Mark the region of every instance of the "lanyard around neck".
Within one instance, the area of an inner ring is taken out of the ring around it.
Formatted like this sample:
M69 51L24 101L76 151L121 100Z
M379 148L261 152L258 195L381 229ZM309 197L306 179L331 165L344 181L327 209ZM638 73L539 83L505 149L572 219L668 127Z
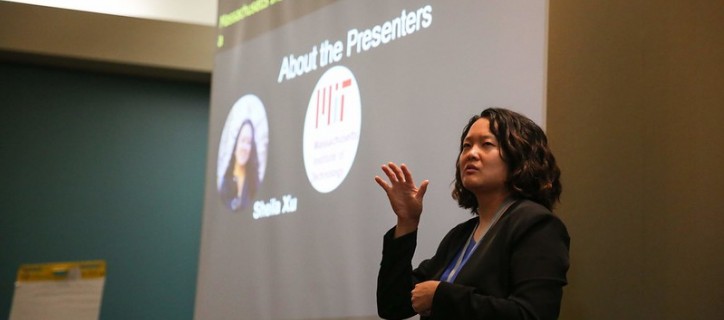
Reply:
M497 210L491 222L482 234L480 240L475 243L473 239L475 233L479 225L479 220L478 222L468 238L464 246L460 252L457 260L455 264L443 281L451 283L455 280L459 271L464 265L487 233L503 214L514 202L512 199L508 198ZM469 249L471 242L473 247Z

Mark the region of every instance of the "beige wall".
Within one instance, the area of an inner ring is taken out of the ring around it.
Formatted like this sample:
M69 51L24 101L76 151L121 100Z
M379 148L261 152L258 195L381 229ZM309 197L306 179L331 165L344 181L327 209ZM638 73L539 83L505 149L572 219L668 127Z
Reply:
M548 89L548 128L550 139L562 167L564 183L563 202L558 211L567 223L572 236L570 286L566 287L562 319L724 319L724 6L721 1L637 1L611 0L603 1L551 0L550 7Z

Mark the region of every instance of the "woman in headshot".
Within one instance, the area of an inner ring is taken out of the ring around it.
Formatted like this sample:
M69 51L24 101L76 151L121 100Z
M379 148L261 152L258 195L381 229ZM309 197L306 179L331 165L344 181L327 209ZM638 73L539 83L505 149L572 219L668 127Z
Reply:
M397 225L384 235L382 261L378 277L377 294L378 313L384 319L402 319L418 314L430 319L556 319L559 314L563 288L567 283L566 274L569 267L569 236L563 222L551 212L561 193L560 172L542 129L524 116L509 110L490 108L471 118L462 132L452 195L460 207L470 210L474 217L450 230L442 240L435 254L413 270L411 262L416 247L417 231L423 207L423 200L429 181L423 181L417 187L408 166L391 163L381 166L389 182L377 176L375 180L385 190L397 219Z
M221 195L224 202L229 208L235 211L241 210L249 206L256 192L257 185L259 184L258 173L258 159L256 149L255 136L253 124L250 120L245 120L241 125L236 139L231 157L224 175L221 187Z

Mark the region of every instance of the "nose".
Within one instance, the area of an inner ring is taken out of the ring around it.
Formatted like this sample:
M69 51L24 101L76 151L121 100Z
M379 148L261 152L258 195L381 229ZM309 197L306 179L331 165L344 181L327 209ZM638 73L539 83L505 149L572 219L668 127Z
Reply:
M477 147L473 146L468 151L466 158L468 160L478 160L479 158L479 151Z

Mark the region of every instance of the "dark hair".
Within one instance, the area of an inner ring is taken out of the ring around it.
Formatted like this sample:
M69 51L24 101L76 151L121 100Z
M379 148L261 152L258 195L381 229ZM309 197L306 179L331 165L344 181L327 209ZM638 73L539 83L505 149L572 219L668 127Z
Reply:
M246 175L243 187L247 196L245 199L241 199L242 207L248 206L248 201L256 194L257 185L259 182L259 171L258 173L259 162L257 154L255 139L256 131L251 121L247 119L240 126L234 141L234 145L231 154L224 176L224 183L222 184L222 188L227 189L222 192L222 198L227 202L235 198L238 191L236 183L232 183L234 178L233 172L236 162L236 150L239 136L243 127L248 124L252 130L251 148L248 161L245 165L245 169Z
M462 151L462 144L474 122L482 118L488 119L490 123L490 132L496 137L501 155L508 167L506 186L514 199L527 199L538 203L551 210L559 200L562 189L560 178L560 170L551 151L548 146L547 137L541 128L530 119L516 112L500 108L488 108L477 115L473 116L463 130L460 141L460 152L457 157L455 178L452 196L458 203L460 207L468 209L475 213L478 207L477 199L473 193L462 186L459 158Z

